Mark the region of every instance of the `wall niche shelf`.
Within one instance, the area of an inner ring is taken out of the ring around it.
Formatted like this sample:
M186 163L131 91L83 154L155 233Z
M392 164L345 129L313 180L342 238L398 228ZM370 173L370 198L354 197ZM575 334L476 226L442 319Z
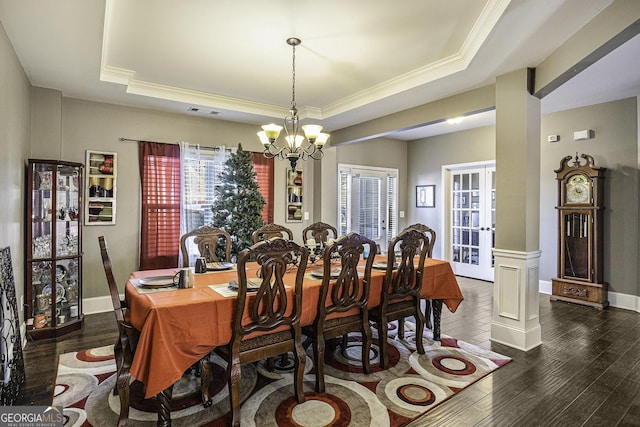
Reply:
M286 205L286 222L303 222L303 172L300 170L293 171L291 170L287 170L287 185L286 198L287 196Z
M116 198L117 176L117 153L113 152L109 152L86 150L86 188L85 225L112 225L116 223Z

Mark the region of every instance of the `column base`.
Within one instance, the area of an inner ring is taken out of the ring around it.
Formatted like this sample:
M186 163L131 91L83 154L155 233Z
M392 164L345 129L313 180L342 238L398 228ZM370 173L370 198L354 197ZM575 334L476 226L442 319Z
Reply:
M491 331L491 340L523 351L528 351L542 344L539 317L539 265L540 251L524 252L494 249L495 269L493 316Z

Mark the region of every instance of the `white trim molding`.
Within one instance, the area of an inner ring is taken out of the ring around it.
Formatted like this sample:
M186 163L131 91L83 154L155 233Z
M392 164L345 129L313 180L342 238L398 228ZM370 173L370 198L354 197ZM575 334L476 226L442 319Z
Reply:
M609 306L622 309L640 312L640 296L608 291L608 296ZM541 280L539 282L539 293L550 295L552 294L552 285L551 281Z
M83 314L93 314L105 312L112 311L114 310L112 300L111 302L111 297L107 295L107 296L96 297L90 298L83 298ZM124 295L120 295L121 300L124 299Z
M540 251L524 252L508 250L494 249L495 269L493 312L493 320L491 330L491 340L524 351L528 351L542 344L539 317L539 265Z

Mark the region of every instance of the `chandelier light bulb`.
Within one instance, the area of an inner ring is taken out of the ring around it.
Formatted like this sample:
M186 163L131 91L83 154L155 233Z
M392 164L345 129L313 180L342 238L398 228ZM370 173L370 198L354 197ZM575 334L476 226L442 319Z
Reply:
M283 127L272 123L271 124L265 125L262 126L267 138L272 142L273 144L278 137Z

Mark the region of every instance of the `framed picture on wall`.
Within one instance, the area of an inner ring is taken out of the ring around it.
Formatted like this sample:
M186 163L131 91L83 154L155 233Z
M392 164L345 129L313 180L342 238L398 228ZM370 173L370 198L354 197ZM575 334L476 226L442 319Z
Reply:
M416 188L416 207L431 208L435 208L435 185L417 185Z

